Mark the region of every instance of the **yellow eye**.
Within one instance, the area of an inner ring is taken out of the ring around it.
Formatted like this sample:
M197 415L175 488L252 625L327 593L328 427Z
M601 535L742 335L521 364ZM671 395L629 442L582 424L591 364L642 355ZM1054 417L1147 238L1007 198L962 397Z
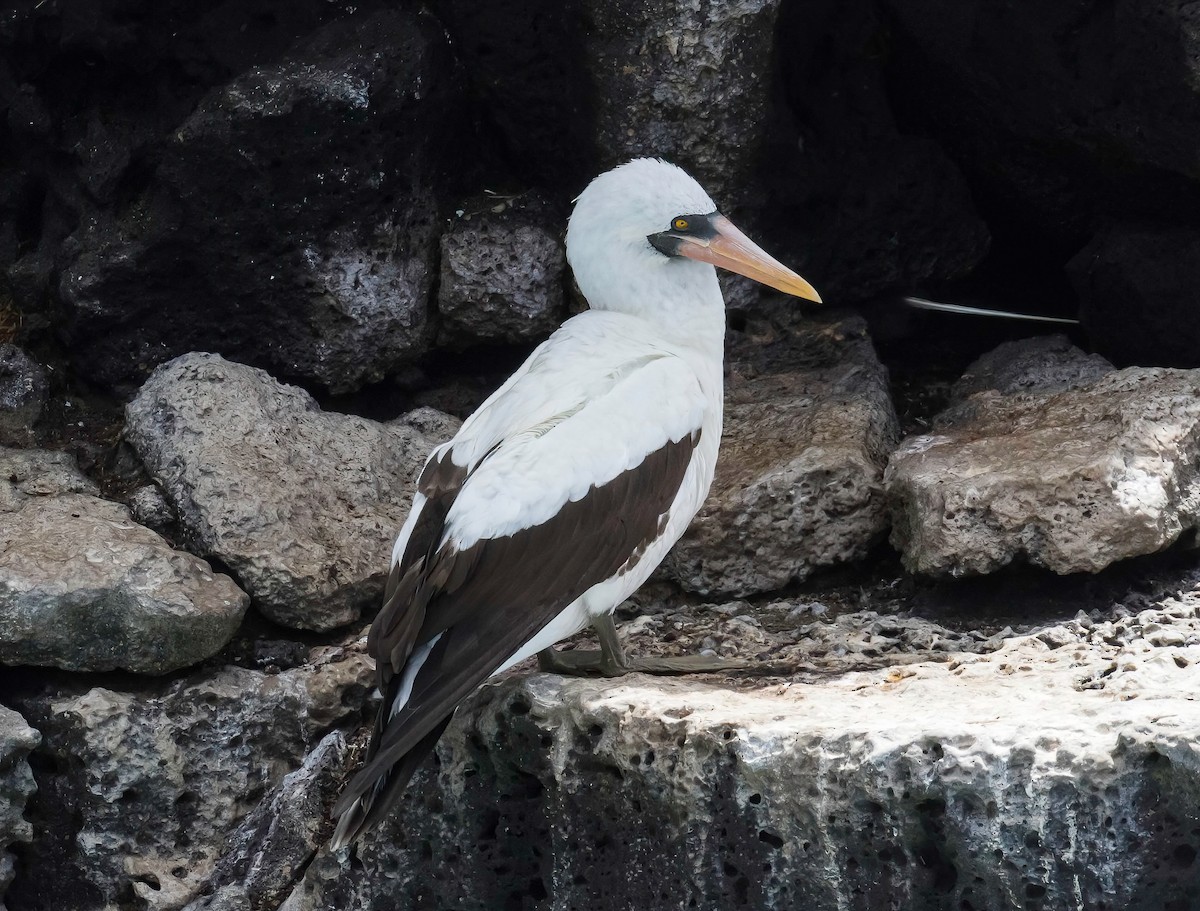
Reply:
M689 226L689 223L687 219L681 217L674 219L673 224L674 229L679 230L687 230Z

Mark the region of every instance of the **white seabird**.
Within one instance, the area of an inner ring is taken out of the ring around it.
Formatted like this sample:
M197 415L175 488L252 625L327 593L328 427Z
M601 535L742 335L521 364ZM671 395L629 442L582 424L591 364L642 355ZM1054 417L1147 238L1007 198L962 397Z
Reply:
M453 439L433 450L418 481L410 514L395 544L385 600L367 638L383 700L366 760L333 809L340 818L332 842L334 849L350 844L387 814L463 699L487 678L536 653L552 670L673 673L715 669L722 662L707 658L626 659L617 639L611 614L653 571L696 514L712 483L721 434L725 312L714 264L792 294L819 302L813 286L761 250L722 215L699 184L678 167L653 159L637 159L595 178L577 199L566 237L567 258L590 309L568 320L466 421ZM554 653L550 645L594 625L602 651Z

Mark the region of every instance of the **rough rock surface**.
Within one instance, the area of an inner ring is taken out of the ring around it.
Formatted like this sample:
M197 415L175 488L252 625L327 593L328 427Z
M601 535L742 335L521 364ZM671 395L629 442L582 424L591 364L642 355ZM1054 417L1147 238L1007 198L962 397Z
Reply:
M977 393L990 390L1006 395L1023 392L1053 393L1084 385L1114 370L1114 366L1098 354L1087 354L1072 344L1064 334L1054 334L1004 343L972 362L951 389L951 402L960 402Z
M725 424L716 477L707 503L667 558L664 570L691 591L740 596L774 590L810 574L813 569L861 557L887 528L886 506L882 485L883 469L899 432L884 369L877 358L859 317L801 319L785 304L767 316L754 318L730 342L731 375L726 387Z
M1093 344L1114 360L1127 365L1200 367L1200 320L1196 319L1196 289L1200 284L1200 229L1194 227L1117 225L1103 229L1068 263L1068 271L1081 303L1081 318Z
M10 344L0 344L0 445L20 446L30 444L32 427L41 416L46 401L48 386L45 370L20 348Z
M327 630L354 621L365 606L374 606L382 592L392 544L409 507L414 477L431 447L453 433L454 420L433 412L418 412L388 424L322 411L305 391L275 381L263 371L205 354L190 354L159 367L127 408L127 436L177 511L198 552L222 561L251 595L257 608L274 621L303 629Z
M199 662L220 650L233 637L250 599L229 579L195 556L174 549L158 534L133 522L127 507L98 497L93 484L80 474L66 454L0 449L0 651L0 663L50 666L71 670L107 671L117 668L159 675Z
M456 348L476 343L517 343L543 339L556 329L565 316L564 289L566 261L562 238L564 222L541 199L486 197L464 203L461 213L441 239L441 272L438 290L438 307L442 321L439 340Z
M93 380L115 384L141 381L155 365L192 350L215 350L287 376L303 377L337 391L356 388L421 355L429 342L426 323L436 258L437 174L456 160L442 146L455 129L458 94L444 31L429 17L394 9L317 27L282 56L248 69L207 94L148 154L157 166L134 182L134 198L84 221L69 245L73 255L56 288L66 310L65 333L79 361Z
M315 649L302 667L274 673L231 667L208 671L155 689L129 690L78 685L28 697L21 708L44 736L38 798L29 813L36 833L14 887L14 907L32 911L96 911L126 907L131 900L149 911L173 911L187 902L230 844L229 835L269 790L295 769L335 724L359 710L371 684L371 670L361 655L337 648ZM44 875L51 863L56 875Z
M0 705L0 911L5 908L4 896L13 876L13 859L6 849L14 843L31 841L33 828L23 815L27 801L37 788L28 761L29 754L39 743L41 738L37 731L29 727L19 714Z
M644 154L662 157L688 168L711 192L724 197L743 190L761 149L774 63L772 47L780 0L702 0L689 4L642 0L592 1L585 4L587 66L593 85L595 139L605 168Z
M536 2L483 4L451 0L449 20L472 80L526 180L558 179L578 190L594 174L635 156L658 155L686 167L726 204L752 184L767 129L772 78L776 68L773 47L780 0L701 0L691 3L586 0L576 4Z
M226 841L227 851L198 890L199 896L187 905L185 911L244 911L278 907L302 875L307 864L332 833L333 823L329 811L339 793L349 759L348 743L342 732L335 730L326 736L307 757L301 767L288 775L242 822L238 828Z
M132 513L139 523L161 531L176 521L175 514L159 488L155 485L147 484L130 493L129 504Z
M892 516L892 543L903 552L905 566L914 572L957 575L987 573L1020 559L1061 573L1097 571L1120 559L1160 551L1200 524L1200 372L1153 368L1134 368L1107 373L1092 382L1056 394L983 392L960 404L934 433L908 438L893 455L885 477Z
M1200 598L1194 593L1141 612L1119 610L1107 621L1081 617L1002 642L994 652L950 652L916 663L798 681L702 683L641 677L599 682L537 674L487 687L459 716L440 746L438 768L420 779L391 822L361 846L356 861L321 853L283 908L289 911L327 911L350 907L494 908L498 906L607 909L643 908L918 909L1011 907L1156 909L1188 906L1194 893L1200 770L1193 734L1200 721Z

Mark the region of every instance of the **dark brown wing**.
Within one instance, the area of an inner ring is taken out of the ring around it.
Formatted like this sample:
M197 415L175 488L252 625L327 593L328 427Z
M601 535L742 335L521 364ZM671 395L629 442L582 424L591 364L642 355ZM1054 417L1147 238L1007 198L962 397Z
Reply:
M376 661L377 685L385 695L392 677L402 669L414 648L431 599L438 591L427 571L443 535L446 517L469 474L469 469L455 464L448 449L425 466L417 482L417 491L426 498L400 560L393 565L385 590L384 602L372 625L368 638L368 652Z
M454 485L448 469L428 467L420 480L434 518L418 520L386 604L371 632L371 651L379 664L385 699L367 764L348 785L334 812L343 813L356 798L375 788L362 831L387 812L416 766L409 754L422 744L429 750L458 703L586 590L616 574L662 532L661 517L667 513L680 488L699 437L697 433L662 447L606 484L592 488L581 500L567 503L551 520L504 537L482 540L462 552L447 546L431 553L428 541L440 539L440 526L463 480ZM389 716L404 669L415 648L435 641L412 682L411 696L395 716ZM445 477L446 487L439 487L433 479ZM429 528L417 541L417 529Z

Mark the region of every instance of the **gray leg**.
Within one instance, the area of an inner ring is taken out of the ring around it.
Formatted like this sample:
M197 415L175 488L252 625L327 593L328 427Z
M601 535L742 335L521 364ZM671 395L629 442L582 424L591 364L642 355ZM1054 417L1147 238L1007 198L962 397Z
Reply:
M556 651L550 647L539 653L539 665L542 670L567 675L576 675L596 673L605 676L619 676L634 672L658 675L678 675L692 673L708 673L748 668L749 662L725 659L714 656L628 657L621 644L611 615L603 615L592 622L601 647L599 651L589 650Z
M548 647L538 652L538 662L540 671L569 676L580 676L599 672L602 658L601 652L594 650L583 650L579 649L563 651Z

